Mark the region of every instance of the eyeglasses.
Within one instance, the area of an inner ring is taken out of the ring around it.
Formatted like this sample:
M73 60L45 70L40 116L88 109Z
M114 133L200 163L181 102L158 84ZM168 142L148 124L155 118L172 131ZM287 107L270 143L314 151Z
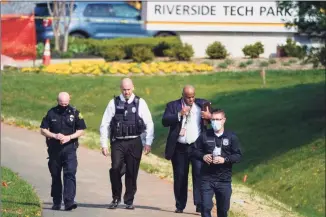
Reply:
M226 118L217 119L219 118L215 119L212 118L211 120L215 120L220 121L225 119Z

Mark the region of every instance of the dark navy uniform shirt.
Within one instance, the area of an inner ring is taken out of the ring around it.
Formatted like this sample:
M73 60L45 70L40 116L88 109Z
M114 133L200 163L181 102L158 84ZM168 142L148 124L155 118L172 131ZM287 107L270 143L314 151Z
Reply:
M203 179L213 179L217 181L226 182L230 182L232 175L232 164L240 162L242 155L242 153L240 149L240 145L239 141L237 137L233 132L229 131L224 131L222 135L218 137L211 128L201 134L196 141L194 147L193 155L198 159L203 160L203 156L207 154L212 154L215 146L221 147L221 155L226 161L222 164L210 164L204 163L202 168L201 173Z
M76 109L69 105L67 107L63 109L59 106L54 107L49 110L46 115L43 119L41 124L40 127L44 129L48 129L51 132L56 134L60 133L64 135L70 135L74 133L78 130L82 130L86 129L86 125L84 120L80 112ZM59 140L54 139L50 138L47 138L47 144L48 142L53 143L53 142L57 143L60 143ZM78 138L70 140L67 144L70 143L78 141Z

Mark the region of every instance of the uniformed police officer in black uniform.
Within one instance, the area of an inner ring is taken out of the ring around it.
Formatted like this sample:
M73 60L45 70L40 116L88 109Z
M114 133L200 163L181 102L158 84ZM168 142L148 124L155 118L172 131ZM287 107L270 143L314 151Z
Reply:
M115 209L121 201L122 187L121 177L125 174L125 183L126 191L123 199L127 209L134 209L133 203L135 194L137 190L137 178L143 149L146 155L150 152L153 139L154 130L154 126L151 115L145 100L133 94L134 86L132 80L128 78L123 78L120 86L121 94L109 102L103 116L100 128L100 137L102 149L102 154L107 157L108 153L108 138L110 138L111 150L111 163L110 176L113 200L109 206L110 209Z
M201 184L201 194L202 202L201 217L211 217L211 212L213 205L212 199L215 193L216 200L217 212L217 217L227 217L227 214L230 207L230 201L232 190L231 184L232 170L232 165L239 162L242 156L239 141L236 135L232 132L224 129L224 125L226 120L225 112L221 109L217 109L212 112L211 119L211 123L212 129L203 132L198 138L195 143L194 155L199 159L202 159L205 163L202 168L201 175L202 179Z
M69 106L70 98L69 94L65 92L60 92L57 99L58 105L55 107L51 108L43 119L40 127L41 129L41 134L45 136L48 149L49 160L48 163L49 170L52 178L51 195L53 198L53 203L52 210L61 210L62 196L65 206L65 210L69 211L78 207L74 200L76 193L76 182L77 158L78 138L84 134L84 130L86 127L84 120L80 112L70 105ZM63 168L63 176L64 188L62 194L62 187L61 172Z

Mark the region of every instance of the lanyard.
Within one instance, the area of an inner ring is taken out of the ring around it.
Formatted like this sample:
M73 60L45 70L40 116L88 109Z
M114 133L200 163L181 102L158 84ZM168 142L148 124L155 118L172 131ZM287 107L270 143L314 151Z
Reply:
M190 119L191 110L191 106L190 108L190 110L188 114L187 116L186 114L186 119L184 125L185 127L186 125ZM185 104L183 100L182 102L182 108L186 107L185 106Z
M222 149L223 144L222 146L222 144L223 140L221 136L220 144L218 144L218 137L216 136L214 136L215 144L215 146Z

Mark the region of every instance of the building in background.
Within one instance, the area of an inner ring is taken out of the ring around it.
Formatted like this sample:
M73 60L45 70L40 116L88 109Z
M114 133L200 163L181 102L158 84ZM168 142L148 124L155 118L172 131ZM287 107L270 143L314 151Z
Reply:
M266 2L168 2L163 2L149 1L142 4L142 18L144 22L144 27L149 30L164 31L176 31L184 43L188 43L193 46L195 53L194 57L206 57L206 47L215 41L221 42L226 48L232 57L243 57L244 55L242 50L246 45L253 44L259 41L264 45L264 52L260 57L272 57L277 55L277 47L286 43L286 38L291 38L297 41L301 44L311 45L313 43L306 37L297 35L297 31L293 28L289 29L285 27L286 21L292 20L295 12L282 10L277 7L276 1Z

